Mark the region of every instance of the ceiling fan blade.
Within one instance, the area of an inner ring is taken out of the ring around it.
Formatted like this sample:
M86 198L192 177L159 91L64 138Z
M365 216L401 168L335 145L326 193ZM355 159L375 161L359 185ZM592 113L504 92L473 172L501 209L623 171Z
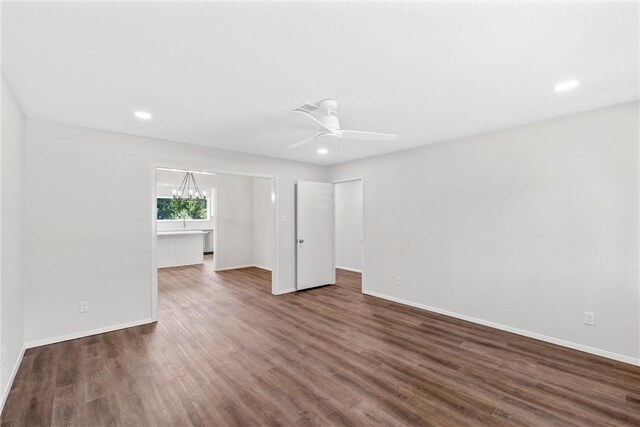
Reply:
M326 126L321 122L317 119L311 115L305 112L296 110L292 110L295 112L298 112L308 117L322 127L326 131L334 133L336 131Z
M316 134L316 135L298 142L288 147L287 148L287 149L291 149L296 148L303 145L308 143L311 142L317 138L318 134Z
M341 130L341 138L357 140L385 141L391 141L396 139L398 135L380 133L360 131L348 130Z

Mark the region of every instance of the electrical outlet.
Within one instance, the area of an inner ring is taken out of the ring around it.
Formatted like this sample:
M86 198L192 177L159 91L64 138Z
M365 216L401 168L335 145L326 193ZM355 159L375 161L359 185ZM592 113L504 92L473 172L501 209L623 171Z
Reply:
M584 312L584 322L586 325L595 326L595 313L589 312Z
M3 348L2 351L2 366L5 366L6 364L6 348Z
M402 282L402 277L400 276L396 276L396 286L400 286Z
M89 312L89 302L87 301L82 301L79 303L80 307L80 313L84 313Z

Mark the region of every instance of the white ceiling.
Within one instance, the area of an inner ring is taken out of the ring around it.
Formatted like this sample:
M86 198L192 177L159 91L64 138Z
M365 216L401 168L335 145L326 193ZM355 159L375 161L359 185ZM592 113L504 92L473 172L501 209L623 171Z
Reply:
M31 117L177 141L323 164L336 163L634 100L639 98L639 42L638 3L351 3L54 2L2 2L2 67L27 115ZM323 144L331 151L325 157L315 153L320 143L289 151L286 146L312 135L315 129L302 117L287 111L298 103L336 98L343 128L400 134L394 142L330 141ZM581 82L576 90L559 94L551 90L556 82L575 78ZM137 108L153 112L154 120L142 123L131 115Z

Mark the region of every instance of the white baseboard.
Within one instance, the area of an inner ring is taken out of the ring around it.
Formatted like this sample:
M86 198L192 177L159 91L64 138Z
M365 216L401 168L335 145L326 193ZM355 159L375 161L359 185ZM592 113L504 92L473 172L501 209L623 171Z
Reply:
M516 334L565 347L634 365L640 366L640 358L635 358L619 354L573 342L532 332L469 316L406 300L390 296L373 291L363 290L362 293L372 296L410 306L444 315L475 323Z
M25 348L30 348L42 346L84 337L105 333L127 328L138 326L155 322L155 320L149 318L136 321L115 325L69 334L53 337L35 340L25 343Z
M2 413L5 404L9 394L17 373L24 356L25 351L27 347L24 344L17 358L7 383L6 389L2 391L2 395L0 405L0 414Z
M165 265L160 266L159 264L157 267L158 269L167 268L181 267L185 266L200 265L204 264L204 261L199 261L195 262L181 263L177 264Z
M246 264L244 265L240 265L230 266L222 268L217 268L219 269L215 270L217 272L230 270L237 269L253 267L255 266L252 264Z
M272 269L268 267L255 264L248 264L244 265L240 265L232 266L221 268L216 269L217 272L230 270L235 269L248 268L253 267L258 268L269 271L272 271Z
M281 290L274 294L275 295L282 295L288 293L294 292L297 290L294 288L289 288L287 289Z
M343 266L335 266L336 269L339 269L354 272L358 273L362 273L362 270L358 269L351 268Z

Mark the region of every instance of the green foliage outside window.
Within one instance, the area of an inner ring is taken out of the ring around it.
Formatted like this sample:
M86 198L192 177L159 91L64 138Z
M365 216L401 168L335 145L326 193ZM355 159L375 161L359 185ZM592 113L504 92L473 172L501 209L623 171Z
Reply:
M181 220L185 219L190 220L208 220L207 204L207 200L181 200L169 198L157 198L157 220Z

